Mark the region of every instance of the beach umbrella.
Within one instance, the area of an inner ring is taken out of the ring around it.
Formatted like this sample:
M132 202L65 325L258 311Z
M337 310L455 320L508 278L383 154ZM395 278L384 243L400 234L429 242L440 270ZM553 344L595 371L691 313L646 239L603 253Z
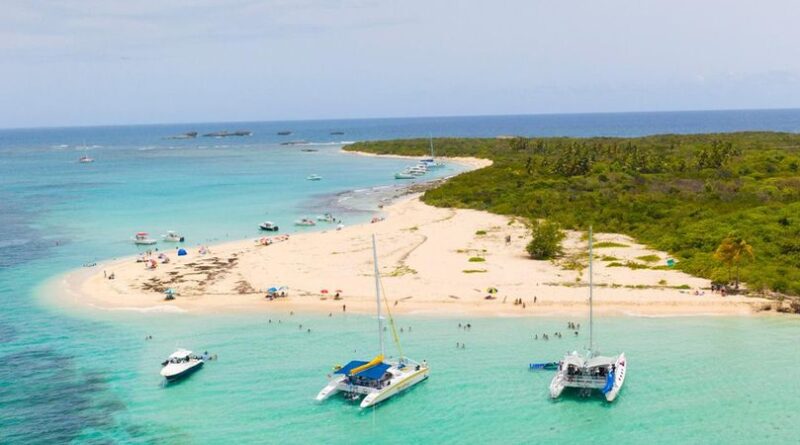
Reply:
M272 287L268 289L268 292L277 292L279 289L275 287Z
M179 248L177 255L180 256L185 256L187 255L187 251L185 249L181 248L180 250Z
M487 290L488 293L493 294L498 292L497 288L493 287L489 287Z
M675 263L674 259L670 258L668 259L667 259L666 263L668 267L674 267Z
M339 289L338 290L337 288L336 293L343 293L343 290Z
M175 294L175 290L171 288L169 288L165 290L165 294L168 295L173 295Z

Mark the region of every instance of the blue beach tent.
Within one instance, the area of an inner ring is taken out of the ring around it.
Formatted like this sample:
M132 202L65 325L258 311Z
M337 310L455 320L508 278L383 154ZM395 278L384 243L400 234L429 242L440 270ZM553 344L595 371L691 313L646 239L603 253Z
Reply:
M187 255L187 251L185 249L181 248L180 248L177 253L178 256L185 256Z

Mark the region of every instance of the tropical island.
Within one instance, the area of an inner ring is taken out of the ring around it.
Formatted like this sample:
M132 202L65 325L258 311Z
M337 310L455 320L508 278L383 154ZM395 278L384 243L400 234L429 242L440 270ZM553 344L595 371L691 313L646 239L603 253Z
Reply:
M405 189L368 224L294 235L238 241L189 251L188 257L162 251L156 259L126 258L65 275L57 284L73 298L61 300L102 308L153 308L195 311L297 310L330 313L337 311L370 312L372 308L370 237L376 233L386 289L397 311L408 313L507 315L548 315L583 312L585 305L588 264L586 230L595 227L595 286L602 289L596 310L611 314L674 315L707 314L733 315L765 311L800 312L800 243L800 179L798 175L800 136L775 133L741 133L735 134L653 136L641 138L551 138L435 139L438 156L468 166L469 171L447 179ZM358 142L343 148L347 154L420 157L429 151L429 140Z
M536 220L543 219L565 229L584 230L592 224L596 231L625 234L650 247L670 253L676 260L674 267L736 292L744 282L749 292L778 298L800 295L800 134L767 132L746 132L725 134L665 135L631 138L534 138L512 137L484 138L442 138L434 140L438 156L471 156L493 160L492 166L463 174L425 193L421 200L437 207L468 208ZM345 150L383 154L418 156L428 153L428 139L361 142L349 145ZM642 260L621 262L609 257L607 264L632 269L660 268Z

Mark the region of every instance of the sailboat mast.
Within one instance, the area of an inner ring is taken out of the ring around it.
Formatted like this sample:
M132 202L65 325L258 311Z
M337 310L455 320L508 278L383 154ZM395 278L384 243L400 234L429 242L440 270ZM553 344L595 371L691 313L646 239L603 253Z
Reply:
M589 318L589 351L593 353L593 282L593 238L592 225L589 228L589 301L590 305Z
M374 271L376 295L378 326L378 330L380 349L381 355L384 355L384 349L383 326L381 314L381 305L379 273L375 236L373 233L372 237L373 257Z

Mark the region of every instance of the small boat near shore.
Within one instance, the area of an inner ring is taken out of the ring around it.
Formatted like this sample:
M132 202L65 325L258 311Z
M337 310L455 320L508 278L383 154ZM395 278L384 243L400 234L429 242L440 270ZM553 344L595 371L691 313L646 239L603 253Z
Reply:
M416 176L410 173L403 171L405 172L401 172L395 173L394 178L398 180L405 179L414 179L417 177Z
M181 235L178 233L174 231L168 231L166 234L162 235L163 241L168 242L184 242L185 238Z
M307 175L306 180L313 181L318 181L322 180L322 177L316 174L312 174L308 176Z
M373 257L376 293L378 329L380 352L376 357L369 361L353 360L341 367L336 368L329 382L316 396L316 401L321 402L340 392L345 394L347 399L355 401L363 397L359 405L361 409L372 407L406 390L427 379L429 375L429 368L426 362L419 363L401 354L398 359L385 359L383 326L380 276L377 261L376 242L373 234L372 240L373 246ZM401 351L395 325L387 302L387 313L392 333L398 348Z
M265 221L259 225L259 229L265 231L279 231L279 226L271 221Z
M93 163L95 160L87 155L83 155L85 156L81 156L78 160L79 163Z
M133 241L135 245L153 245L157 243L157 240L150 238L148 232L139 232L135 234Z
M316 217L317 221L331 223L335 222L336 220L332 214L330 213L326 213L323 215L319 215Z
M181 348L177 350L168 357L166 361L162 362L162 367L160 374L168 381L172 382L183 378L193 373L198 370L203 366L204 362L203 358L192 355L192 351Z
M297 220L293 223L297 226L315 226L316 224L314 220L310 218L303 218L299 220Z

